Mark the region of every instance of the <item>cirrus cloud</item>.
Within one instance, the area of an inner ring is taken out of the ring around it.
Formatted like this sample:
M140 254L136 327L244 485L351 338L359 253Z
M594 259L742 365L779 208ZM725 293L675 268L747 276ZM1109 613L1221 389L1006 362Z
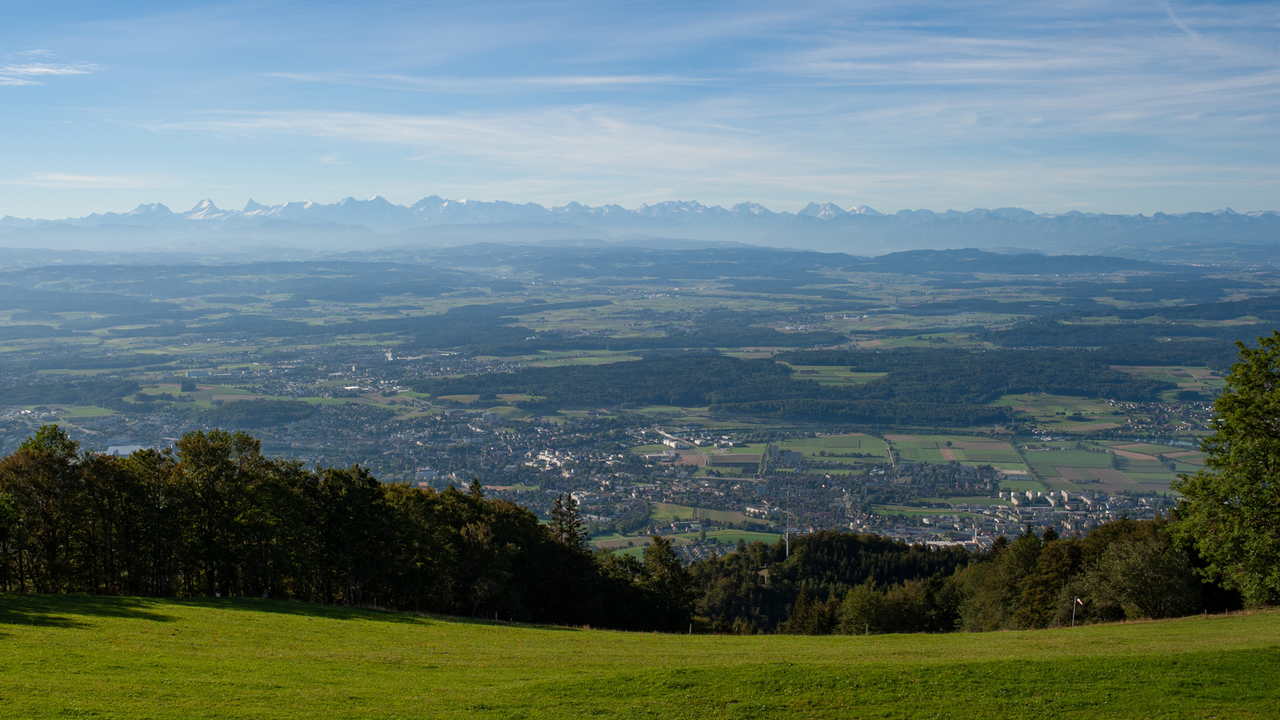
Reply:
M4 181L4 184L63 189L94 189L149 188L161 185L155 179L126 177L111 175L88 175L43 172L32 174L25 178Z
M0 86L26 86L43 84L41 80L53 77L90 74L101 70L100 66L90 63L80 63L62 64L43 62L25 62L0 65Z

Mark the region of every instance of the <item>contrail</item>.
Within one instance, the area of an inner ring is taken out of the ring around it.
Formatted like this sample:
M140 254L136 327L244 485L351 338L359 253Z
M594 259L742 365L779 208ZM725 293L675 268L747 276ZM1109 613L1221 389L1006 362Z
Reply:
M1176 15L1167 0L1162 3L1170 20L1191 39L1199 46L1202 41L1201 36Z

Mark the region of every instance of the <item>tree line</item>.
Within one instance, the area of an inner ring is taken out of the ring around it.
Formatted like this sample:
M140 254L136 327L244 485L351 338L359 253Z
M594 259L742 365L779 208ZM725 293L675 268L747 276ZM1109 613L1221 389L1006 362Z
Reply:
M46 404L93 405L119 411L125 410L130 406L122 398L140 391L140 385L134 380L108 377L104 378L70 381L44 381L27 384L8 384L0 389L0 405L39 405Z
M1189 323L1150 322L1120 316L1115 323L1080 322L1085 313L1072 313L1024 320L1002 329L983 329L973 334L974 338L1008 348L1079 348L1100 347L1104 350L1115 346L1153 348L1158 345L1172 345L1198 357L1197 361L1184 363L1214 367L1213 363L1225 357L1224 367L1230 365L1233 354L1231 341L1250 337L1254 330L1249 327L1200 325ZM1142 310L1139 318L1149 315L1166 315L1163 310ZM1104 316L1118 314L1114 309L1108 309ZM1240 303L1222 303L1217 305L1236 305ZM1148 364L1144 363L1116 363L1121 364ZM1198 308L1213 306L1188 306Z
M1080 621L1167 617L1280 603L1280 417L1280 330L1257 339L1257 348L1236 342L1237 357L1214 404L1213 432L1200 443L1206 455L1205 469L1179 478L1171 487L1182 495L1171 517L1141 522L1123 519L1100 526L1084 537L1061 538L1050 528L1038 534L1029 527L1013 541L998 537L990 551L972 556L939 554L940 568L913 559L912 548L885 546L882 541L828 533L797 539L788 558L782 544L742 546L736 553L694 567L703 594L698 609L714 629L724 632L788 632L806 634L1050 628ZM832 353L829 360L842 363L844 355Z
M1241 595L1204 580L1205 561L1173 538L1167 522L1120 520L1082 537L1059 538L1051 530L998 541L990 552L976 554L959 547L932 549L875 536L825 531L793 540L789 555L782 544L740 544L735 552L685 568L666 539L655 536L642 558L591 551L574 501L560 495L548 523L509 501L486 498L477 482L464 492L451 487L441 492L381 482L359 467L308 469L296 462L264 458L258 440L244 433L192 431L168 451L141 450L123 458L82 451L58 426L45 426L0 462L0 588L12 592L115 594L180 597L264 597L527 621L644 630L682 631L695 621L704 631L728 633L944 632L1049 627L1080 621L1169 616L1239 607Z
M957 546L933 550L869 535L863 536L825 531L792 540L789 558L782 543L745 545L730 555L696 564L693 569L701 594L697 610L711 631L727 633L858 634L871 633L981 631L1059 627L1073 623L1167 617L1240 608L1241 595L1204 579L1204 561L1173 538L1167 520L1137 521L1123 519L1099 527L1086 536L1061 538L1051 528L1038 533L1029 528L1013 541L1000 537L989 551L974 554Z
M189 432L169 451L142 450L124 458L83 451L58 426L45 426L0 462L0 589L12 592L114 594L173 597L194 596L266 597L537 622L649 630L678 630L689 625L693 599L689 576L668 541L657 539L640 559L588 552L574 502L561 502L551 523L543 525L531 511L504 500L486 498L477 482L464 492L451 487L442 492L380 482L361 467L307 469L297 462L264 458L258 440L244 433Z
M1174 388L1174 384L1138 377L1111 369L1108 356L1088 352L1053 350L1005 350L980 352L927 348L901 348L893 351L817 351L780 354L777 359L794 365L843 365L856 372L884 372L886 376L850 389L857 399L893 399L901 401L926 402L940 397L951 403L986 404L1004 395L1035 392L1130 401L1152 401L1158 399L1160 392Z
M980 631L1053 627L1075 622L1167 617L1237 608L1243 602L1272 603L1277 595L1262 556L1242 568L1221 554L1205 558L1180 524L1196 521L1185 507L1176 522L1121 519L1081 537L1060 538L1051 529L998 540L987 552L910 545L878 536L824 531L773 545L740 543L735 552L685 568L668 540L656 536L640 558L590 551L574 500L560 495L548 523L509 501L486 498L480 485L439 491L382 483L360 467L307 469L297 462L264 458L258 441L245 433L191 432L168 451L141 450L123 458L82 451L58 426L45 426L0 462L0 589L11 592L114 594L171 597L263 597L535 622L642 630L682 631L694 624L707 632L807 634Z
M1168 617L1280 602L1280 382L1280 330L1249 347L1243 344L1215 404L1214 432L1202 441L1206 468L1173 484L1183 496L1170 519L1109 522L1083 537L1060 538L1052 529L997 540L988 552L973 554L956 547L934 550L881 538L826 531L798 539L791 546L740 543L736 552L684 568L667 540L655 536L641 559L589 551L575 502L560 496L546 525L528 510L507 501L487 499L477 481L465 493L451 487L443 492L383 484L360 467L307 469L297 462L264 458L258 441L245 433L192 432L167 451L142 450L124 458L82 451L58 426L45 426L0 462L0 589L19 592L272 597L541 622L677 631L697 621L706 630L729 633L940 632L1054 627L1081 621Z

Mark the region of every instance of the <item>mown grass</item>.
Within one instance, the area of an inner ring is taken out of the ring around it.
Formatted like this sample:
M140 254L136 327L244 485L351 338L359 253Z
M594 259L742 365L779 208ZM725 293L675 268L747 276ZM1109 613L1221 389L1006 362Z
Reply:
M750 718L1071 717L1096 718L1275 717L1280 677L1280 613L1043 631L978 634L851 637L750 637L666 635L523 626L320 607L272 600L173 600L0 595L0 717L363 718L566 718Z

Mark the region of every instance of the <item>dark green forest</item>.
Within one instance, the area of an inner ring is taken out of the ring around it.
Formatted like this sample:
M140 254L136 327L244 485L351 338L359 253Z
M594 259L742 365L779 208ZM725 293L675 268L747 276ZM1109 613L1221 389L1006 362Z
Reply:
M0 387L0 405L68 404L81 405L94 405L115 410L125 409L128 405L122 400L126 396L136 393L140 386L136 381L116 378L41 381L27 384L16 384Z
M852 633L977 631L1058 626L1075 621L1157 618L1240 607L1240 596L1202 580L1200 557L1173 541L1164 521L1113 521L1084 537L1058 538L1051 529L997 542L991 551L976 554L959 547L932 549L875 536L825 531L774 544L742 544L731 554L684 568L667 540L655 536L640 559L589 550L573 499L560 497L548 524L517 504L486 498L477 482L465 492L450 487L442 492L380 482L360 467L307 469L295 462L264 458L257 440L245 433L193 432L180 439L171 452L139 451L125 457L83 452L57 426L46 426L0 463L0 589L11 592L114 594L150 596L247 596L622 629L680 631L694 623L704 631L724 633Z
M588 553L574 512L544 526L533 513L510 502L485 498L477 483L466 492L450 488L442 492L383 483L359 467L309 470L294 462L263 458L258 441L245 433L193 432L178 441L172 452L141 451L124 458L83 452L57 426L46 426L0 463L0 588L12 592L111 594L154 596L233 596L268 597L548 623L585 624L635 630L678 630L689 625L692 597L688 574L666 541L649 546L641 563L634 558Z
M1241 596L1202 579L1203 560L1175 542L1165 521L1119 520L1102 526L1083 537L1060 538L1049 528L1040 533L1029 527L1013 542L999 537L992 550L976 554L954 546L935 550L873 536L825 531L793 539L789 558L782 543L742 545L736 552L692 567L701 596L697 607L709 630L724 633L862 634L867 633L981 631L1059 627L1073 622L1084 622L1173 617L1204 611L1220 612L1241 607Z
M276 400L264 400L260 399L223 404L201 413L202 421L214 427L248 428L260 428L298 421L311 416L316 412L315 406L302 401Z
M512 373L477 375L454 379L433 379L418 384L414 389L430 395L524 393L541 398L541 404L552 407L587 408L653 404L691 407L710 406L713 413L728 415L741 414L799 420L910 425L978 425L1009 420L1008 410L986 405L1005 394L1036 392L1147 402L1175 386L1111 370L1104 358L1077 351L1009 351L978 353L948 350L901 350L884 352L823 351L782 353L777 360L802 365L843 365L860 372L884 372L888 375L853 387L835 387L795 378L789 367L769 359L747 360L718 356L648 357L639 361L601 365L522 369Z

